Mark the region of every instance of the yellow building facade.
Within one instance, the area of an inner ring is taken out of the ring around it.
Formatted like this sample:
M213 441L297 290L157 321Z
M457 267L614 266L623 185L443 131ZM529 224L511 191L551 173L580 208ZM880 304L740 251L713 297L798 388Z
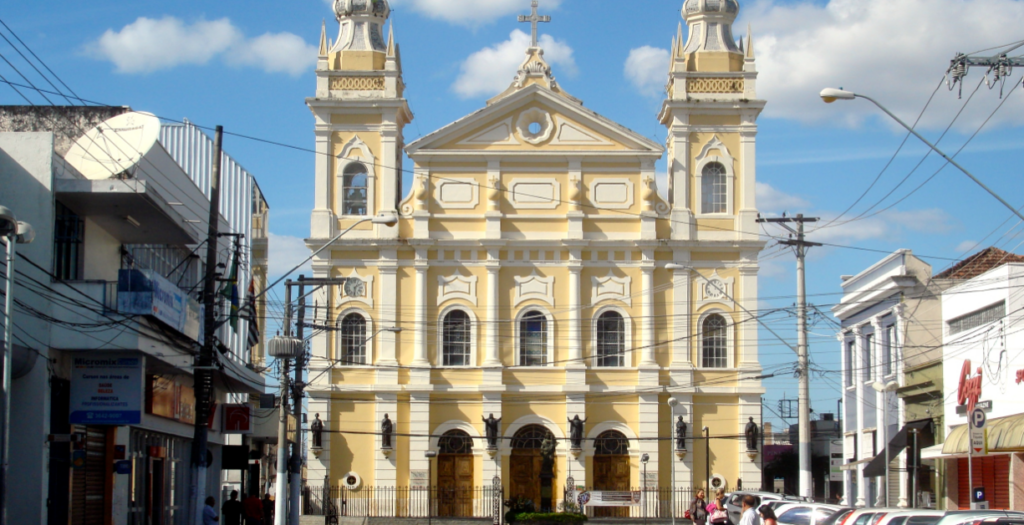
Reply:
M316 196L307 246L314 251L351 226L355 227L314 258L314 277L348 278L345 284L316 292L313 324L333 327L313 338L308 391L310 422L317 413L325 428L322 446L310 451L307 478L343 486L486 486L499 475L506 494L540 498L539 445L544 436L555 438L554 500L570 475L577 485L599 489L626 489L643 485L640 456L648 454L647 486L669 487L674 472L677 486L760 486L760 458L748 455L742 435L749 418L759 419L761 388L756 324L759 239L755 198L756 120L765 103L757 99L753 42L735 43L730 30L739 8L735 0L686 0L682 12L690 31L686 40L681 27L673 42L666 100L658 117L668 130L665 147L599 115L561 88L535 39L510 87L479 110L407 145L402 131L413 117L404 95L400 50L392 33L384 34L389 11L387 0L336 0L339 36L321 39L316 96L306 100L316 120ZM668 153L668 199L661 198L655 186L655 163ZM484 417L500 418L497 450L488 451ZM676 415L688 425L686 452L675 450ZM580 450L572 450L570 418L585 419ZM393 426L392 448L384 449L380 426L386 415ZM395 225L356 222L381 214L398 218ZM404 172L412 172L412 191L400 194ZM710 429L710 458L705 454L704 427ZM403 149L414 165L402 167Z

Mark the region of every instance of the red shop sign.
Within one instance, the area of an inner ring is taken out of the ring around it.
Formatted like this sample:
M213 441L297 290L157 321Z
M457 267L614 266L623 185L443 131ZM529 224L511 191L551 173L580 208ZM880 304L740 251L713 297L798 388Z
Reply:
M982 371L981 366L977 368L975 377L971 377L971 360L965 360L961 370L957 395L957 404L966 406L969 415L974 409L982 393Z

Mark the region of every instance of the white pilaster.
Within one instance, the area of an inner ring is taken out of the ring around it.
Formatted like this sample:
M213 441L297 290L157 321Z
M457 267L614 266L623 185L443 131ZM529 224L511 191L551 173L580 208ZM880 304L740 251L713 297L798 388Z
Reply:
M430 445L429 435L431 431L430 424L430 396L426 393L411 393L409 401L410 405L409 440L409 460L410 486L416 488L432 486L431 480L427 479L430 468L429 460L424 457L424 452L428 450ZM426 510L426 498L424 493L421 500L411 507Z
M380 197L379 208L377 203L371 203L371 209L376 209L383 212L397 213L396 206L399 200L399 193L401 185L401 176L395 161L398 157L397 142L399 133L397 124L394 120L394 109L385 112L384 129L380 130L381 144L380 156L383 161L380 167L381 174L380 179ZM398 224L393 226L381 225L375 225L378 238L396 238L398 234Z
M488 259L486 263L487 275L486 318L486 335L484 367L501 367L501 362L499 352L500 348L499 341L499 334L501 323L499 309L499 290L500 268L499 253L497 249L489 249L488 254Z
M856 439L858 446L857 460L861 460L869 457L873 448L872 444L868 443L863 432L865 417L865 407L866 401L864 387L864 371L862 370L863 334L861 329L858 327L853 329L855 348L853 359L853 379L855 387L857 422L854 428L857 433ZM856 508L866 506L866 486L863 472L864 464L859 464L856 473L857 498L855 504Z
M757 127L755 123L756 113L748 115L744 111L743 120L743 130L740 134L740 157L739 184L738 193L740 198L738 215L739 221L739 229L738 236L746 240L754 240L758 238L756 198L756 141Z
M748 490L757 490L761 485L761 464L759 455L751 459L747 453L746 438L738 440L738 453L740 465L739 472L739 477L743 482L743 489ZM761 398L757 395L742 395L739 400L740 404L739 409L740 423L737 435L745 436L745 429L751 417L762 432L761 423ZM759 454L764 452L760 450L760 443L758 443Z
M690 144L689 115L673 113L672 117L673 121L670 128L669 137L673 144L671 149L673 156L669 160L669 176L672 182L671 192L672 208L672 240L688 240L692 238L695 232L694 216L690 206L690 196L692 179L690 172Z
M648 479L643 479L643 472L641 464L641 487L655 487L659 486L658 472L660 445L658 438L661 437L659 430L660 419L659 414L661 407L659 401L660 395L656 393L650 394L641 394L639 398L638 413L639 417L638 436L640 438L639 449L640 454L649 454L649 460L647 468ZM670 424L670 428L674 430L674 420Z
M650 367L657 368L654 343L655 339L654 292L653 278L655 266L653 249L642 249L641 278L641 314L642 318L641 341L642 350L640 364L641 368ZM655 381L658 381L655 374Z
M580 295L582 264L580 249L570 249L568 265L569 272L568 309L568 327L567 334L569 362L565 364L566 372L566 384L585 385L585 370L586 366L583 359L580 324L581 299Z
M674 436L675 422L680 415L688 425L688 431L686 443L687 447L687 452L681 460L676 453L674 443L672 447L673 453L672 459L675 478L675 488L686 487L697 487L703 485L703 479L698 479L694 467L694 449L698 446L704 446L703 441L692 439L701 436L701 427L695 419L692 395L688 394L672 394L680 402L673 412L666 404L665 408L671 421L671 427ZM676 515L681 517L689 501L676 501ZM664 480L670 485L671 480Z
M321 397L317 394L310 394L307 401L310 417L309 421L312 422L316 414L319 414L325 430L323 435L321 452L318 458L311 452L307 454L307 478L315 484L322 483L325 477L330 474L331 442L331 435L329 431L334 430L330 407L330 399L326 397ZM311 436L307 445L312 446Z
M758 291L757 276L758 272L757 259L757 252L749 254L753 260L739 269L739 286L740 292L736 300L746 310L742 312L744 322L740 324L737 336L741 344L735 345L740 354L739 368L755 368L760 369L758 350L758 323L749 317L758 314Z
M672 368L693 368L693 363L691 355L690 320L692 299L690 290L691 270L687 268L673 270L673 312L672 347L673 355ZM689 260L689 252L676 251L675 258L677 264L687 264Z
M492 460L486 453L481 456L484 463L483 473L485 478L479 483L483 486L489 486L495 475L501 476L501 461L503 456L502 451L508 449L510 444L507 441L499 439L498 446L498 452ZM501 393L484 393L482 397L482 410L483 418L493 414L495 418L503 419L502 410L502 397ZM485 428L482 421L473 423L481 429L480 434L486 436ZM486 439L478 443L474 443L474 448L480 447L482 449L486 448ZM499 437L506 423L504 420L499 424Z
M314 207L311 217L311 238L318 239L328 239L334 237L335 223L335 217L330 205L329 196L332 195L330 181L331 164L334 158L330 151L330 140L331 136L330 123L318 123L315 133L315 149L316 149Z
M562 425L566 436L570 435L570 426L567 420L578 414L583 419L587 419L586 400L586 395L582 394L571 394L566 396L566 415L567 419ZM573 459L568 446L565 447L567 474L571 474L574 480L576 485L587 485L586 467L586 453L581 453L577 459ZM588 426L592 426L596 422L588 422L585 426L584 436L588 435L586 431ZM583 449L586 451L587 447L585 443Z
M397 249L380 250L380 258L378 265L381 280L380 293L380 327L385 328L397 326L397 289ZM389 331L383 331L378 335L381 349L378 364L383 366L376 369L377 385L396 385L398 381L396 350L396 333Z

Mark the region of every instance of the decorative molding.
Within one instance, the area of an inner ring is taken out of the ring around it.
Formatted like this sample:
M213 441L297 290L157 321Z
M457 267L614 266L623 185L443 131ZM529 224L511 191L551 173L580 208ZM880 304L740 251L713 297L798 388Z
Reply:
M479 203L479 182L474 178L445 178L441 179L437 179L434 185L435 189L435 199L439 206L444 209L473 209L477 207Z
M520 178L511 180L508 185L510 204L516 209L555 209L561 204L561 184L554 178Z
M335 91L383 91L385 88L385 78L382 76L346 76L344 77L332 77L330 83L330 90Z
M430 433L429 444L429 450L438 450L440 438L446 433L452 430L462 430L468 434L473 443L472 447L474 455L481 455L486 448L486 438L480 434L479 430L470 423L460 420L449 420L439 425Z
M623 178L608 177L604 178L594 178L590 184L590 199L595 205L609 209L627 209L631 208L634 202L634 184L629 178Z
M554 303L553 291L554 287L554 277L550 276L545 278L541 277L534 271L530 276L526 277L515 276L515 284L516 282L515 293L514 306L518 306L522 302L530 300L537 300L545 302L553 307Z
M687 79L687 93L694 93L727 94L740 94L744 92L744 78L718 78L714 77L708 78L694 78L692 77Z
M550 139L553 133L554 125L551 115L545 110L538 108L532 108L521 113L517 121L516 127L521 137L530 144L538 145ZM534 124L540 124L540 130L536 133L531 132L530 126Z
M591 304L595 305L604 300L617 300L631 307L632 306L631 291L631 277L628 276L620 278L614 275L613 270L609 270L609 274L604 277L592 277L592 297Z
M513 124L512 117L495 125L459 142L458 145L520 145L521 143L515 137L513 133Z
M614 430L623 434L628 440L629 455L637 457L641 454L640 440L634 430L624 423L616 421L603 421L592 426L584 441L584 448L585 456L593 456L595 452L595 448L596 438L605 432Z
M340 329L335 331L335 337L334 358L337 362L342 360L341 349L343 334L340 328L342 320L349 315L354 314L360 315L365 320L366 334L374 334L374 322L372 317L365 311L357 307L351 307L343 310L339 313L336 319L335 327ZM372 337L364 342L365 350L365 364L344 364L345 367L373 366L375 362L374 347L374 338Z
M734 214L735 173L733 165L735 161L725 144L715 135L703 146L694 166L694 175L696 180L695 187L697 194L696 204L698 208L698 217L719 217L730 216ZM712 163L719 163L725 168L727 185L727 213L703 213L703 186L702 181L704 167ZM717 150L720 155L710 155L712 150Z
M463 299L475 306L477 305L477 295L476 290L478 278L475 276L466 277L458 274L448 277L438 276L438 295L437 304L440 305L450 300L457 299Z
M339 286L338 299L338 307L350 303L356 302L364 304L371 308L374 308L373 289L374 275L360 276L356 270L353 268L350 274L346 278L350 280L357 279L363 282L362 296L352 296L348 295L348 291L352 291L354 288L347 285Z
M562 121L562 119L558 119L558 131L551 145L612 145L612 143L596 135L592 132L569 122Z
M734 286L735 278L731 277L727 278L720 277L716 268L712 275L708 277L697 275L698 284L699 298L697 305L698 309L712 303L722 305L731 310L735 308L735 303L732 298L735 297L734 291Z
M376 200L375 190L376 184L376 175L375 171L376 159L370 148L357 134L346 143L337 157L335 177L336 185L336 211L339 218L346 217L341 213L344 208L344 195L342 190L344 174L349 165L359 163L367 169L367 216L372 216L376 214L375 204ZM353 157L353 153L358 150L360 154L358 159Z

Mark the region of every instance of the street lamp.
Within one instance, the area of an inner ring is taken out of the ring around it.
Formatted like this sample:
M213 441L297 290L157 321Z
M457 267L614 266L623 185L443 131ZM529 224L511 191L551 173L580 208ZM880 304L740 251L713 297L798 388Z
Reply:
M647 464L649 460L649 453L645 453L641 455L640 460L643 466L642 495L642 500L644 507L643 511L644 515L644 523L647 524L647 509L648 503L647 488Z
M3 377L2 390L4 401L2 459L2 472L0 472L0 523L7 525L7 495L9 460L10 403L12 390L12 377L11 372L13 356L13 300L15 245L32 243L35 236L34 229L27 223L18 221L13 211L0 205L0 237L6 242L6 297L4 319Z
M870 97L841 89L827 88L820 92L820 96L825 103L832 103L838 100L853 100L857 98L862 98L871 102L924 143L932 150L938 154L949 163L956 167L1024 222L1024 215L983 183L966 169L943 152L900 119L878 102Z
M670 501L672 525L675 525L676 501L675 503L676 495L675 464L675 454L672 454L671 459L671 478ZM674 397L670 397L667 401L667 403L670 408L670 421L675 421L675 409L679 403L678 399Z
M431 496L431 489L430 485L432 481L432 464L431 460L437 456L437 452L433 450L425 450L424 455L428 462L427 494L428 514L428 525L432 524L431 523L433 511L432 510L433 499Z
M707 494L710 498L711 484L711 479L712 477L710 469L710 431L709 426L705 426L701 429L705 436L706 451L705 458L706 460Z
M889 408L889 394L897 389L900 385L895 381L890 381L886 384L879 381L871 382L872 388L883 395L883 430L885 471L885 506L889 507L890 458L889 453L888 418Z

